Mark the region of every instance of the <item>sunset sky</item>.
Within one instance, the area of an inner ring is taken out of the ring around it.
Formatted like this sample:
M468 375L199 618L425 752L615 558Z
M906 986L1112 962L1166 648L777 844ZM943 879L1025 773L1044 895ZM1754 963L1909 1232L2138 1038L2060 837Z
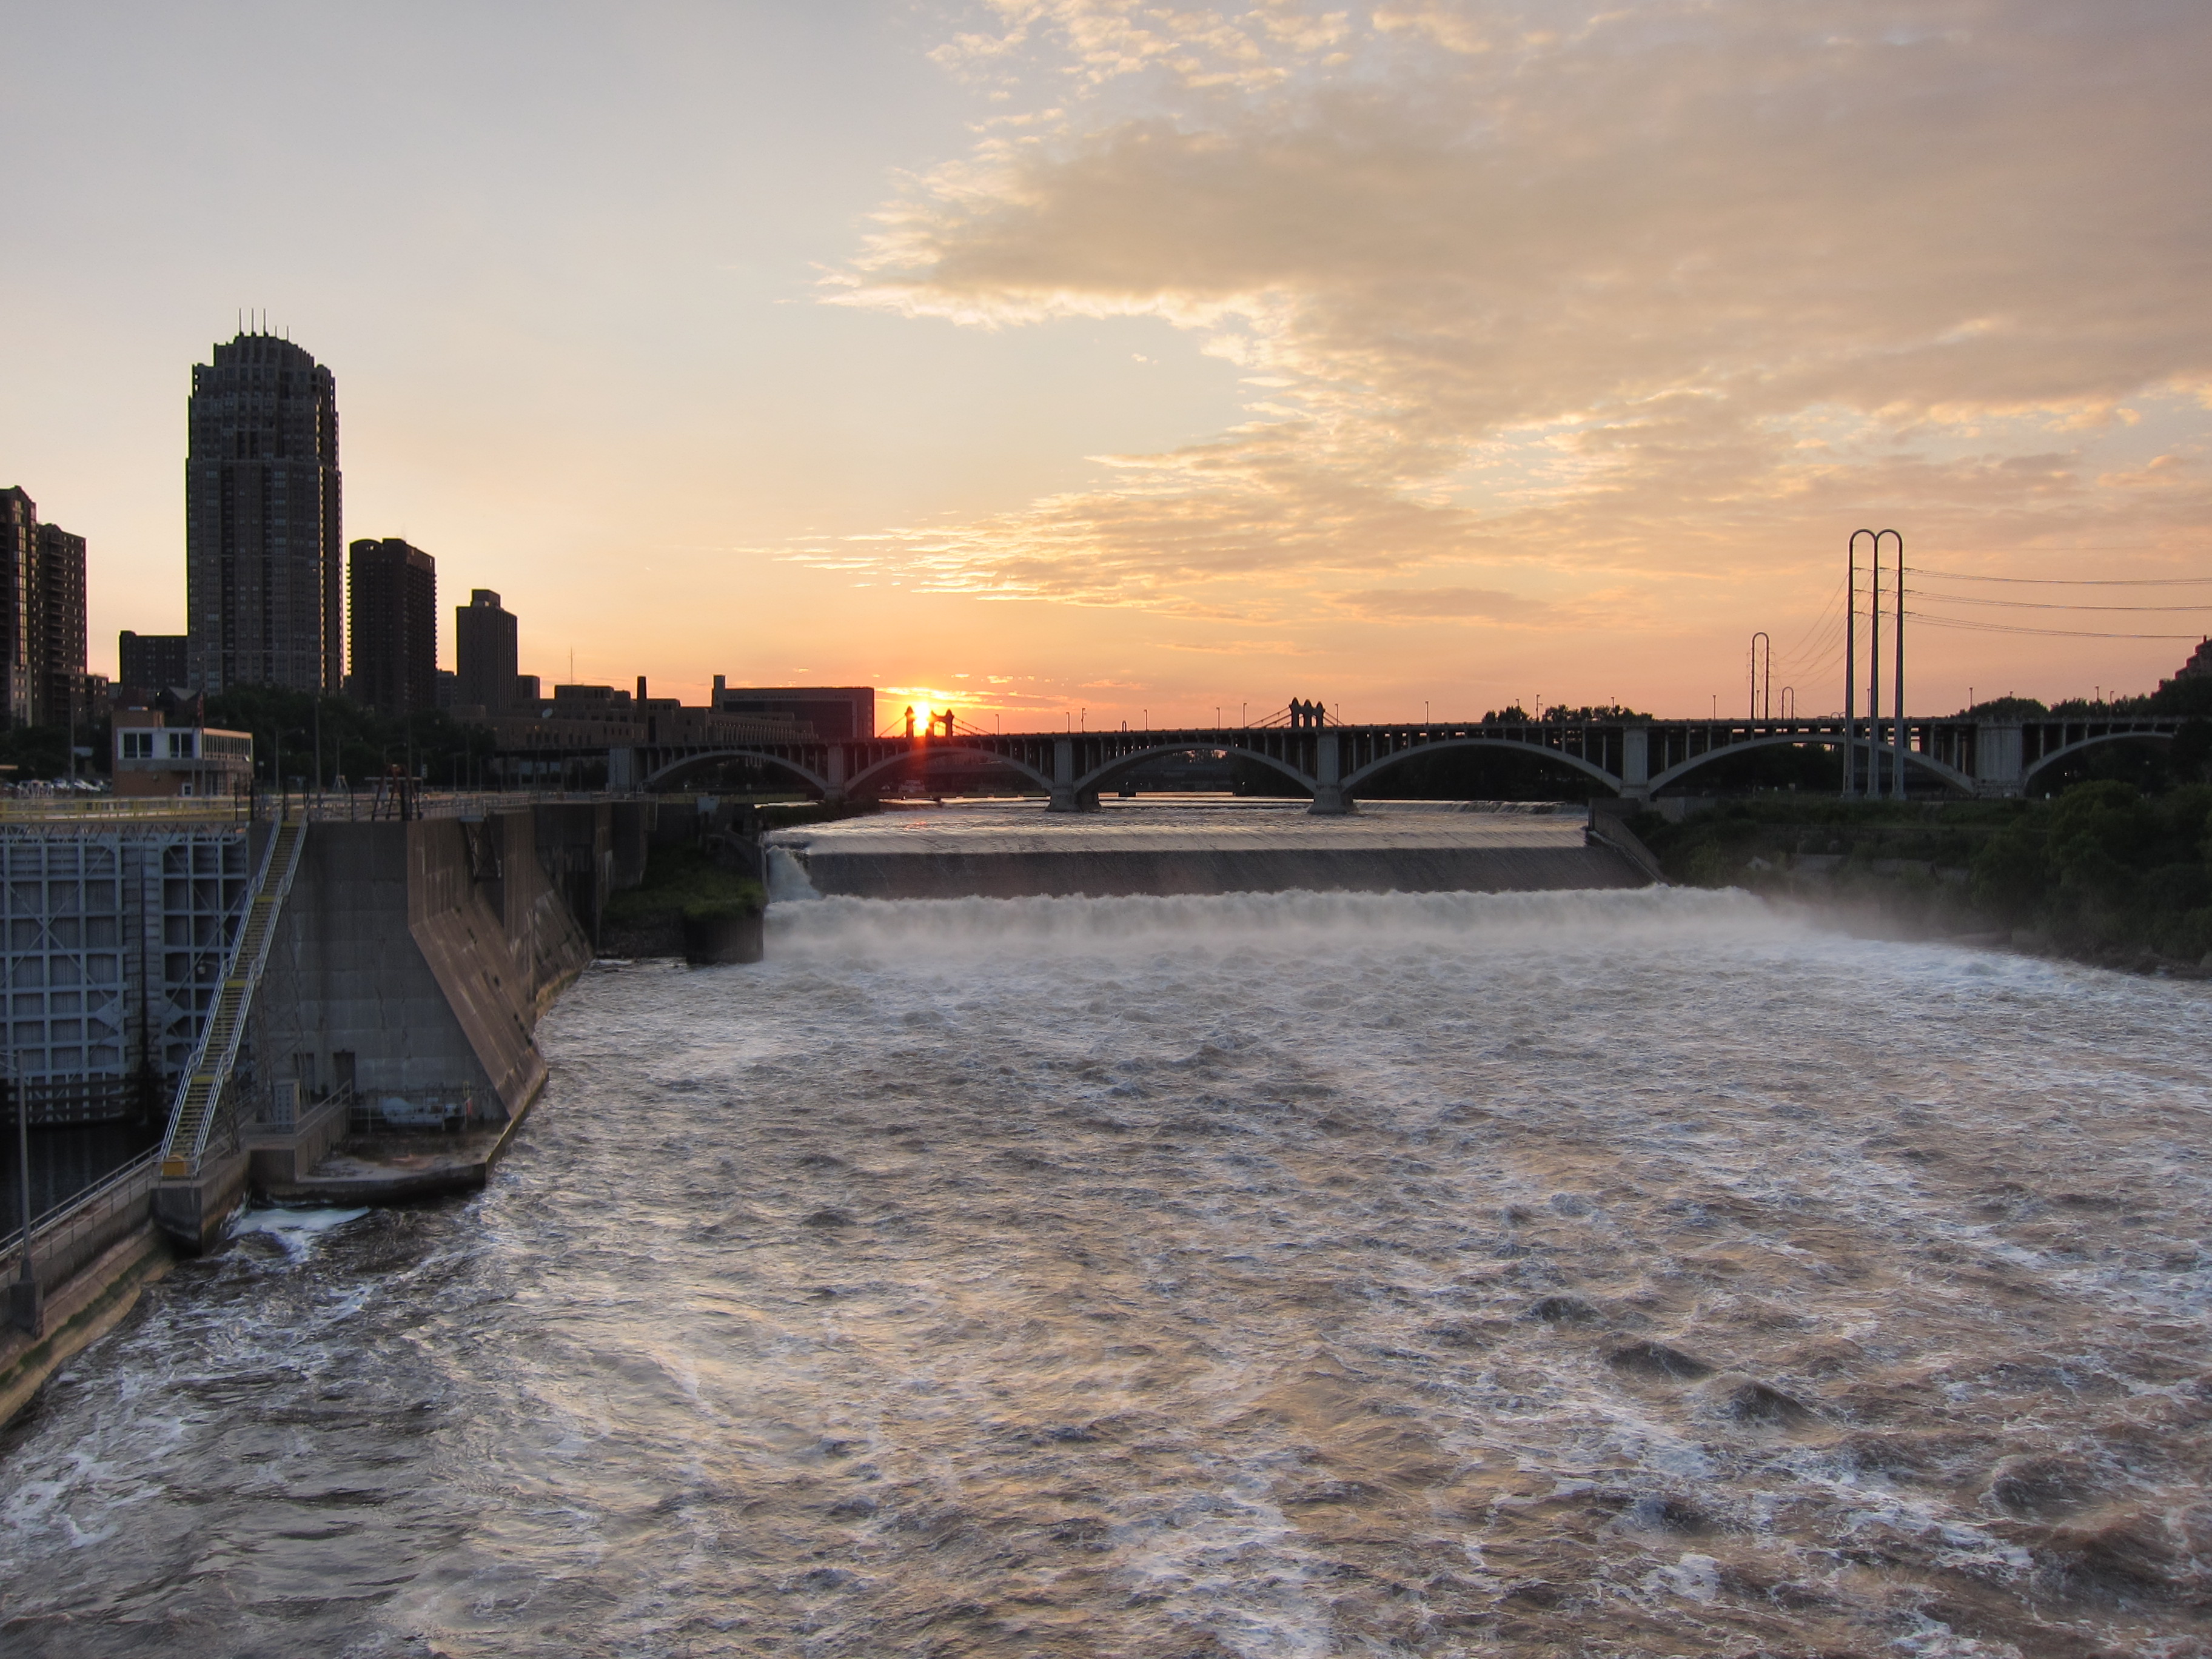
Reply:
M2199 0L1656 0L1656 3L1161 6L1112 0L277 4L1 3L10 94L1 105L1 477L90 542L93 666L112 672L116 629L182 629L184 413L191 368L252 307L336 374L349 537L402 535L436 556L450 667L452 605L488 586L520 616L525 671L702 698L708 682L874 684L887 700L951 702L981 725L1186 721L1320 696L1355 720L1612 699L1668 714L1741 708L1748 635L1763 628L1804 712L1841 706L1833 625L1848 532L1894 525L1925 577L1907 661L1912 705L1947 712L1977 696L2150 690L2212 625L2212 586L1971 584L1960 574L2137 581L2210 577L2212 9Z

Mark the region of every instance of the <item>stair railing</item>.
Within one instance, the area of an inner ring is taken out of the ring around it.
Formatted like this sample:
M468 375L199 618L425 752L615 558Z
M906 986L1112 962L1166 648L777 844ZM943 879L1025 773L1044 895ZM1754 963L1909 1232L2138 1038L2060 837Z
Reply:
M188 1177L197 1172L205 1152L222 1097L237 1059L252 999L265 968L279 914L293 884L307 830L303 818L281 821L270 840L240 923L239 933L191 1065L179 1079L165 1142L164 1177ZM202 1085L197 1117L190 1110L197 1085Z

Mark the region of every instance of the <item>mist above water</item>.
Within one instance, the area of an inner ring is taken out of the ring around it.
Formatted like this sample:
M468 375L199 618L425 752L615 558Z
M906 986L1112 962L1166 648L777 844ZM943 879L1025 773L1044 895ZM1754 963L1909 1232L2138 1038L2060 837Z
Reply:
M11 1654L2175 1654L2202 1651L2212 1542L2206 1478L2205 988L1815 932L1738 895L1665 892L778 903L760 967L595 969L543 1028L554 1080L489 1192L445 1208L254 1225L225 1255L173 1274L120 1334L77 1361L0 1454L0 1641Z

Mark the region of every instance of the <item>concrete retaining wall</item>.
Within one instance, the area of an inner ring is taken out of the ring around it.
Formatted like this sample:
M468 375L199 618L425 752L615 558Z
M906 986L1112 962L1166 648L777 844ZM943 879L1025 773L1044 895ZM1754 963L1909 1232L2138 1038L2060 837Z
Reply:
M350 1099L340 1096L303 1115L295 1130L288 1133L249 1134L246 1139L252 1185L263 1190L291 1185L327 1156L347 1134L350 1113Z
M263 1078L299 1077L309 1098L349 1079L358 1097L473 1085L484 1108L511 1117L526 1109L545 1076L532 1032L543 1007L589 961L589 946L536 855L532 814L517 811L471 824L456 820L313 825L257 1004Z
M61 1215L34 1231L33 1272L41 1289L50 1295L121 1239L145 1227L149 1216L149 1197L159 1179L159 1159L156 1155L136 1162ZM0 1280L12 1280L20 1273L21 1235L0 1252Z

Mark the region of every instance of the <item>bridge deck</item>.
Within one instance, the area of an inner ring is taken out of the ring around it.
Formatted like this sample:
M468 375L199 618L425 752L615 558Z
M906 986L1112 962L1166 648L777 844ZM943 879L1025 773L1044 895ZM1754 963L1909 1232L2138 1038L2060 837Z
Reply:
M1460 721L1361 726L987 734L764 742L715 748L647 745L607 751L609 783L618 789L662 787L698 764L724 758L770 764L825 796L877 793L899 777L926 777L934 768L990 763L1049 792L1064 809L1077 810L1156 755L1206 749L1270 769L1314 795L1316 812L1339 812L1373 779L1413 757L1480 747L1540 754L1618 793L1644 798L1725 755L1791 744L1882 753L1884 769L1894 767L1899 724L1824 717L1790 720ZM2081 748L2106 742L2173 736L2183 722L2170 717L2117 715L1997 722L1963 717L1907 716L1900 739L1909 765L1926 781L1966 793L2018 793L2042 768ZM1863 758L1853 773L1863 783L1869 762Z

